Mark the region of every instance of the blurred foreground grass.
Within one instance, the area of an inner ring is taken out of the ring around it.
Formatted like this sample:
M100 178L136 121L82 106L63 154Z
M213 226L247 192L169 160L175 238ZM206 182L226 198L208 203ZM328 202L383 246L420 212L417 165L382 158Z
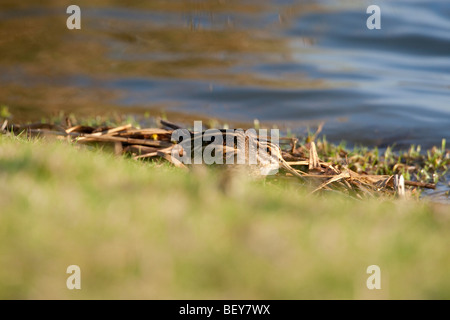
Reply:
M247 181L237 177L225 187L223 173L211 170L196 170L191 174L165 165L135 162L97 149L90 149L61 142L25 139L0 135L0 299L11 299L293 299L450 298L450 211L448 206L415 201L405 202L375 200L360 202L338 196L316 197L307 196L294 186ZM81 290L68 290L66 286L66 268L73 263L81 268ZM373 263L381 267L381 290L368 290L366 268Z

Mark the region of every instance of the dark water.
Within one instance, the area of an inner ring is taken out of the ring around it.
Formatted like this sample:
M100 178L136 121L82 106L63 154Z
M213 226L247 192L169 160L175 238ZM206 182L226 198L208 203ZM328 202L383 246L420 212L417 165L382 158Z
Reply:
M61 110L94 114L105 110L122 109L128 112L175 113L182 117L199 115L250 124L256 119L303 132L306 125L326 121L324 132L330 140L381 146L394 143L398 145L421 144L425 147L440 145L442 137L450 141L450 0L333 1L212 1L159 1L77 1L82 11L82 30L69 31L66 27L66 9L72 2L50 0L38 2L3 0L0 5L0 104L8 105L12 112L26 118L38 117ZM374 3L381 7L381 30L368 30L366 8Z

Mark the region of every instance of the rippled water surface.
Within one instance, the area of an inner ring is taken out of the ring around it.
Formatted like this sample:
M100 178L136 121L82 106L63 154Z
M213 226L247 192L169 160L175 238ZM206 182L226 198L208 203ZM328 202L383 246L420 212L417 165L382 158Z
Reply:
M69 111L95 113L113 108L152 113L172 112L182 116L204 116L250 124L254 118L288 127L294 131L325 120L324 132L330 140L382 146L395 143L399 146L419 143L426 147L440 144L442 138L450 139L450 4L449 0L329 1L228 1L222 0L160 1L76 1L82 11L82 29L70 31L66 28L66 9L72 2L46 0L38 2L3 0L0 6L0 104L8 105L12 112L26 118L38 117L61 109ZM370 30L366 28L367 6L377 4L381 9L381 30Z

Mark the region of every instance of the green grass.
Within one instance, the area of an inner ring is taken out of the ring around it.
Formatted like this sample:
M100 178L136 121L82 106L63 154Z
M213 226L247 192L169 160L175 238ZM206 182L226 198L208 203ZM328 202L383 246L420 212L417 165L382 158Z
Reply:
M450 208L412 200L408 202L375 200L362 202L337 196L317 197L307 196L293 184L273 184L263 181L251 182L237 176L227 184L221 172L203 168L187 173L163 164L138 162L115 156L108 152L55 141L31 140L0 135L0 299L135 299L293 299L450 298L450 256L447 251L450 240ZM66 268L73 263L81 268L81 290L67 290L66 285ZM373 263L381 267L381 290L368 290L366 268Z
M361 173L384 175L403 174L406 180L410 180L433 183L445 182L445 177L448 173L448 168L450 165L450 150L446 149L446 139L442 139L440 147L434 147L421 153L421 147L413 145L407 150L398 150L394 152L392 146L388 146L381 155L379 148L370 149L366 147L355 147L351 150L346 147L344 142L339 145L335 145L328 142L324 136L317 140L317 150L320 158L333 163L337 163L348 162L348 167L356 172Z

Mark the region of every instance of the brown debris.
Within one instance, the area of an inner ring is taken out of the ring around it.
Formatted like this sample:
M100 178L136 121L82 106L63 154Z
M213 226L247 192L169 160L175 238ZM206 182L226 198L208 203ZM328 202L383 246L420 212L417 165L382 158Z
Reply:
M349 169L346 165L341 166L323 161L319 158L314 140L322 128L322 124L312 138L307 141L306 145L297 146L298 139L280 137L280 143L287 142L290 147L287 151L281 150L280 146L274 144L269 140L261 139L257 136L245 137L245 141L254 143L257 147L267 151L270 156L278 162L279 168L276 177L282 179L298 179L302 183L310 186L313 194L323 190L342 192L359 199L379 195L394 195L405 196L405 186L435 189L435 184L410 181L406 181L401 177L397 176L360 174ZM65 128L50 124L9 125L7 120L1 126L1 132L11 132L15 134L25 133L29 136L36 136L49 135L70 140L79 143L108 143L113 144L115 154L131 154L135 160L154 158L163 159L184 170L190 169L184 163L172 156L173 150L178 150L180 157L185 152L181 145L171 141L173 131L181 127L168 121L161 119L161 125L166 128L151 128L139 129L133 128L130 124L117 127L94 127L78 125ZM223 149L218 151L221 157L235 157L242 154L236 145L231 147L224 144ZM202 135L194 134L190 131L191 137L190 143L194 143L194 139L202 139ZM257 159L259 168L261 170L264 162L258 152ZM242 134L234 133L234 138L240 138ZM66 125L71 125L69 120ZM304 168L305 172L298 168ZM304 156L309 153L309 157ZM246 152L246 157L250 156Z

